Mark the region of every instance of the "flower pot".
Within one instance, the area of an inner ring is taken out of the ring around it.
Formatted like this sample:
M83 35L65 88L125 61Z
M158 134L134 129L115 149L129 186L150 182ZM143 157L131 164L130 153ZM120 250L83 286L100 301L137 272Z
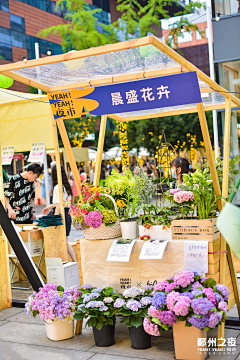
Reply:
M134 349L139 349L139 350L143 349L147 349L151 347L151 335L145 332L143 326L135 327L131 326L133 327L129 327L129 331L131 343L131 347Z
M122 238L125 239L135 239L137 235L137 220L128 220L130 221L125 220L120 222L122 234Z
M204 349L207 349L207 331L198 329L194 327L185 327L185 321L179 321L175 324L173 324L173 336L174 340L175 356L176 360L202 360L206 359L207 355L207 351L204 351ZM205 342L206 346L198 346L198 339L202 339L201 341Z
M68 322L60 319L56 319L53 321L49 320L45 321L45 325L48 339L55 341L65 340L73 337L74 335L74 321Z
M95 341L95 345L101 347L105 347L110 346L115 344L115 324L113 325L103 325L102 329L100 330L99 330L95 327L93 327L93 332Z
M164 240L172 240L172 232L171 227L169 228L166 227L163 231L162 226L158 225L152 225L149 230L142 225L140 225L139 228L139 236L148 235L149 235L151 239Z

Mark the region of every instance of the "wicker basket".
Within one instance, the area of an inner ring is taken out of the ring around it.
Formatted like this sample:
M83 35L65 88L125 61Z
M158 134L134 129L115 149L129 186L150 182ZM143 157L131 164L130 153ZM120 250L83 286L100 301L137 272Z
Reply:
M84 236L86 240L96 240L111 239L121 237L121 230L120 223L119 219L117 219L116 223L111 226L109 225L107 226L103 224L99 227L95 229L91 227L84 230L83 229ZM105 196L109 198L110 198L114 205L115 211L118 218L118 212L117 206L115 201L110 195L106 194L101 194L101 196Z

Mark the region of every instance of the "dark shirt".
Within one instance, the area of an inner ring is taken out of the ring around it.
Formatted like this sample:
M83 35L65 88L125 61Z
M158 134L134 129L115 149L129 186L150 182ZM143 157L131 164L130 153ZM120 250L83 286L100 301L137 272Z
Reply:
M30 182L26 179L25 179L20 175L15 175L4 185L4 196L8 198L10 205L16 214L16 218L15 223L24 224L28 224L32 223L32 210L31 199L35 198L35 187L34 182Z

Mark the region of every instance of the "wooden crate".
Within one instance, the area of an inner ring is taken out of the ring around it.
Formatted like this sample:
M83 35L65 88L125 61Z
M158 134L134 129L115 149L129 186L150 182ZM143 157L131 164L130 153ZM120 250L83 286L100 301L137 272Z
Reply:
M184 220L174 220L171 222L172 234L172 240L205 240L212 241L216 240L220 238L220 233L216 226L216 218L211 219L204 219L202 220L198 219L190 220L192 219Z

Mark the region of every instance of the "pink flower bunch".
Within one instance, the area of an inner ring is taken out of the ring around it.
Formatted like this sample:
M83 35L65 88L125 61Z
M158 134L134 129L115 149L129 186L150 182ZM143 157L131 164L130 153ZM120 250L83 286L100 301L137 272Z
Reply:
M168 309L173 311L174 310L174 306L177 301L179 300L180 294L181 293L173 291L169 293L166 298L167 303L167 307Z
M212 289L213 288L205 288L204 287L203 292L207 297L207 299L211 301L215 307L217 305L217 301L216 301L214 293Z
M168 283L168 284L165 289L165 292L169 293L170 292L177 289L179 287L177 283L175 281L171 283Z
M160 282L155 286L154 291L154 295L157 290L161 291L165 291L165 289L169 284L169 282L167 281L164 281Z
M146 317L145 317L143 322L143 326L145 331L146 332L151 335L156 336L160 336L159 330L158 329L158 325L157 325L153 323Z
M176 193L181 191L181 189L177 188L176 189L172 189L170 190L170 194L175 195L173 194L177 194Z
M174 280L177 285L179 285L184 288L191 284L194 280L194 273L190 271L182 271L178 273L177 273L174 279Z
M158 318L161 312L161 310L157 310L154 306L150 306L148 309L148 315L152 316L154 318Z
M189 312L189 307L191 303L191 299L189 297L185 296L180 296L176 304L174 305L173 310L175 314L175 315L180 316L186 316Z
M178 203L186 202L190 201L194 201L195 200L194 197L193 193L190 191L180 191L174 194L174 201Z
M29 298L25 306L25 312L30 316L35 316L39 313L41 320L53 320L56 318L67 320L72 320L74 313L74 303L81 293L81 292L76 289L64 289L58 290L57 286L51 283L47 283L43 288L40 288L38 293L34 292Z
M103 216L99 211L95 210L90 212L86 215L84 215L84 220L87 226L89 226L93 228L97 228L101 226L102 222Z

